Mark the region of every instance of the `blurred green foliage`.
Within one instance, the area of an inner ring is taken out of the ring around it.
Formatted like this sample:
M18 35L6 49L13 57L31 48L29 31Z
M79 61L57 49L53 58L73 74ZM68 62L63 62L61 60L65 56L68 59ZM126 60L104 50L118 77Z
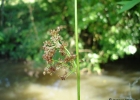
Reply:
M0 35L0 57L6 57L14 59L33 60L37 62L42 61L42 51L41 47L45 39L49 39L48 30L56 27L60 25L64 25L68 28L61 33L62 37L69 43L69 48L74 52L74 36L73 38L74 32L74 0L64 0L66 1L60 0L35 0L32 3L31 0L24 0L28 2L24 2L23 0L15 0L15 2L8 0L3 0L4 4L1 3L1 20ZM102 0L78 0L78 25L79 25L78 29L80 41L79 42L80 53L80 57L85 61L81 63L81 67L86 67L92 70L98 70L99 66L99 63L105 63L110 59L115 60L119 58L119 57L123 58L127 54L133 54L136 52L140 52L140 12L140 8L139 4L136 5L128 11L124 12L120 14L116 13L123 7L121 5L117 5L117 2L120 2L122 0L106 0L108 1Z

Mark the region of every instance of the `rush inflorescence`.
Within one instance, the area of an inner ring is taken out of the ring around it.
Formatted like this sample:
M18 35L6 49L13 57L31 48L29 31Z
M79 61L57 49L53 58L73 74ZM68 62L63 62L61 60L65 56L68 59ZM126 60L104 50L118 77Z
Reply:
M70 53L67 49L67 45L68 45L67 43L63 41L63 39L59 34L60 31L64 28L65 28L64 26L60 26L55 29L51 30L50 31L50 40L45 41L43 47L44 52L43 57L43 59L47 62L47 66L44 70L43 74L45 75L46 73L51 75L55 73L57 72L55 71L62 70L63 74L61 75L57 75L61 78L59 79L65 80L71 73L76 71L75 65L75 61L74 60L76 57L76 55Z

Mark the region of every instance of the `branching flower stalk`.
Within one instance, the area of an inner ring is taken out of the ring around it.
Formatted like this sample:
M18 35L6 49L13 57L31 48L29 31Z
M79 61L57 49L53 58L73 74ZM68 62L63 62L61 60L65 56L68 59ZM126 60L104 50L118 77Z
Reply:
M70 74L76 72L77 76L77 100L80 100L80 71L79 60L79 56L78 39L78 28L77 11L77 0L74 0L74 6L75 12L74 10L75 20L75 35L76 51L76 55L70 53L66 47L67 47L67 43L63 41L62 37L59 34L60 30L66 27L60 26L56 28L58 29L54 29L50 31L50 40L44 42L43 48L44 50L43 59L47 62L49 66L47 66L44 70L43 74L45 75L46 73L51 75L55 73L58 70L64 70L64 73L61 75L57 75L59 76L61 80L65 80ZM76 61L75 63L75 59L76 57Z
M55 73L56 71L61 70L65 72L61 75L57 75L63 80L65 80L71 73L76 72L76 64L74 60L76 57L76 55L70 53L66 47L67 47L67 43L63 41L62 37L59 34L60 30L66 27L62 26L59 26L58 28L57 26L57 29L50 30L50 40L45 41L43 47L44 53L43 55L43 59L46 61L48 66L45 68L43 74L45 75L46 73L51 75Z

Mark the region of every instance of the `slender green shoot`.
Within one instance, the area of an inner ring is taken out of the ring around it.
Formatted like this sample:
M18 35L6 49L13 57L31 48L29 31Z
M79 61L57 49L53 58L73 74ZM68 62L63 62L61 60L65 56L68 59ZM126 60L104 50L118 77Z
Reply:
M80 72L79 59L79 54L78 41L78 22L77 17L78 19L77 12L77 0L75 0L74 4L75 3L74 5L75 7L74 6L75 12L74 16L75 14L75 36L76 50L76 57L77 71L77 100L80 100Z

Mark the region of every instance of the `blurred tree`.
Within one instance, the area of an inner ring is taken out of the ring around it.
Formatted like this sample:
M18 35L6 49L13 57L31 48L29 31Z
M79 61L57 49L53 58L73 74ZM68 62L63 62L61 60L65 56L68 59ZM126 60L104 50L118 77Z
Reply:
M124 57L127 54L133 54L140 51L140 34L139 36L140 30L140 8L139 4L138 4L128 11L120 14L116 12L122 7L117 4L118 0L110 0L106 1L102 0L98 1L99 0L78 0L78 17L79 25L78 29L80 38L79 48L80 46L80 56L86 61L80 64L83 67L87 67L92 70L98 69L100 63L104 63L108 61L108 59L116 60L120 57ZM60 25L64 25L68 28L60 34L70 43L69 46L72 50L74 41L73 35L74 31L74 2L68 0L64 2L63 0L34 0L34 2L30 2L30 0L25 0L29 2L24 2L24 0L15 0L18 2L13 3L9 0L5 0L4 6L2 7L3 3L1 1L1 16L1 20L0 41L0 56L7 56L8 58L29 60L27 59L35 59L33 60L38 61L41 59L42 51L41 49L42 43L45 39L49 38L47 30L52 29Z

